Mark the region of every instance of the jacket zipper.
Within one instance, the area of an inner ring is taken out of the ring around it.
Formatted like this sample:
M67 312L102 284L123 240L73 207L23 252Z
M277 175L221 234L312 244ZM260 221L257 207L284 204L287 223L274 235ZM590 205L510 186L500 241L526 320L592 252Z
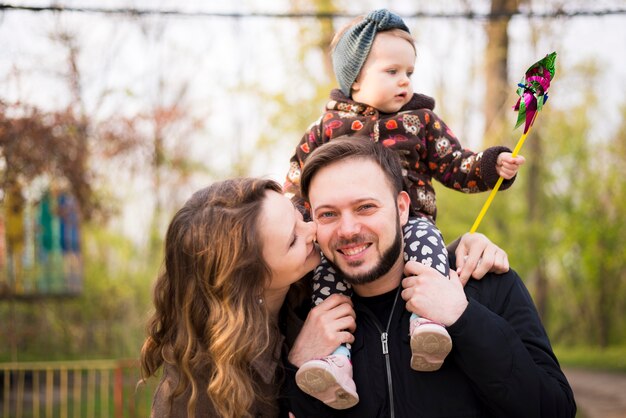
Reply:
M388 333L391 322L393 316L400 291L400 288L398 288L387 323L386 327L384 331L382 331L378 321L374 318L373 322L377 329L381 333L381 337L382 353L385 358L388 386L389 403L390 411L390 418L395 418L395 410L393 392L393 387L390 363L390 356L388 348Z

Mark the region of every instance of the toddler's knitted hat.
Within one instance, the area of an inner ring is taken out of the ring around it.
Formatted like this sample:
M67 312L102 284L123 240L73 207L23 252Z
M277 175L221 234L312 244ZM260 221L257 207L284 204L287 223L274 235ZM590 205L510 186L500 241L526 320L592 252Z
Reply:
M380 9L371 12L361 21L345 31L337 43L332 53L333 68L341 90L348 97L350 97L351 86L355 81L369 53L376 34L387 30L396 29L400 29L410 33L408 28L403 21L401 17L385 9Z

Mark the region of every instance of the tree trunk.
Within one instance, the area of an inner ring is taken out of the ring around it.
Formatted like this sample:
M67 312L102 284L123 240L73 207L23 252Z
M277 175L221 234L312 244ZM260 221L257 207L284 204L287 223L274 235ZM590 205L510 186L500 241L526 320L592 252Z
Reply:
M485 124L485 133L484 146L489 146L500 143L504 126L506 105L510 88L507 75L508 55L508 48L509 40L507 30L510 19L508 14L517 10L519 0L492 0L490 13L493 17L486 25L486 31L488 40L485 55L485 65L486 87L484 102Z

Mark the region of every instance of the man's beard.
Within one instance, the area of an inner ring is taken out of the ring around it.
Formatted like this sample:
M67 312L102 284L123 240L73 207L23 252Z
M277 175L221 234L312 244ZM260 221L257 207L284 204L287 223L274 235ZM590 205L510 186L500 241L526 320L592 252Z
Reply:
M360 285L372 282L389 272L400 256L402 249L402 233L398 222L396 225L396 232L394 241L390 247L383 253L379 263L367 272L355 275L349 275L340 268L329 259L328 261L334 269L340 273L342 278L348 283L352 285Z

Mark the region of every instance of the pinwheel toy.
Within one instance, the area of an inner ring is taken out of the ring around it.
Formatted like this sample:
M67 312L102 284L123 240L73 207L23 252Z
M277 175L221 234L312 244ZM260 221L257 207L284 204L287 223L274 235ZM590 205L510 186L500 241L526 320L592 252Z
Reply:
M542 59L529 67L521 81L518 85L517 93L520 97L514 107L514 111L518 111L518 117L515 129L524 123L524 130L512 153L513 157L517 156L535 120L537 115L542 109L548 98L548 90L555 73L556 52L552 52ZM475 221L470 231L472 233L476 231L501 185L504 179L501 176L496 183Z

